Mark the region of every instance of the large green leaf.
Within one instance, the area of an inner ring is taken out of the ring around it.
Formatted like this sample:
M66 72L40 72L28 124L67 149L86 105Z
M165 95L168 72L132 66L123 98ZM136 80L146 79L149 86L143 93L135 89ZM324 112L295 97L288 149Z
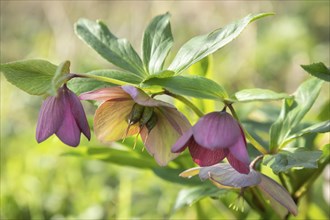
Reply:
M3 64L1 64L1 72L3 72L5 76L8 81L22 90L32 95L45 95L51 90L52 86L52 79L57 69L57 66L47 61L43 60L25 60L21 61L17 61Z
M186 206L190 206L199 201L207 197L218 197L218 198L228 192L227 190L220 189L216 187L207 185L204 183L202 186L194 187L183 189L180 191L178 195L174 206L174 210L178 210Z
M104 58L115 65L121 68L131 72L140 76L145 76L146 74L143 67L143 64L140 58L129 42L125 39L119 39L114 35L110 31L105 24L100 21L94 22L87 19L79 19L75 25L75 31L79 38L80 38L84 41L95 50Z
M294 94L294 99L288 99L284 100L284 103L279 117L274 123L271 127L270 132L270 148L273 152L278 147L280 147L293 129L295 127L298 125L305 115L310 109L314 103L320 91L323 81L316 78L313 78L303 82Z
M98 80L91 78L74 78L68 82L68 85L71 90L78 94L89 91L106 87L115 86L116 84L111 83ZM116 70L105 69L103 70L97 70L86 73L86 75L90 75L106 77L109 78L126 82L132 84L138 84L143 80L139 77L129 72L127 72Z
M215 82L211 80L204 77L199 76L181 75L182 76L177 76L162 78L155 77L147 80L143 82L142 86L156 86L154 85L160 86L171 92L175 94L189 96L198 98L202 98L218 100L222 100L228 97L227 93L226 93L225 89Z
M263 160L264 164L269 166L272 168L273 172L277 174L281 172L285 172L292 168L296 169L311 168L317 168L318 166L317 162L320 158L322 154L322 151L318 150L314 151L310 151L305 149L300 148L297 148L293 149L289 149L283 150L278 153L274 155L266 155Z
M148 26L145 31L143 39L142 51L143 57L143 61L147 70L151 74L157 73L161 71L163 67L164 62L171 48L173 43L173 39L169 20L171 14L167 13L166 14L155 17Z
M283 99L291 97L287 94L285 93L277 93L271 90L264 89L260 89L256 88L257 89L246 89L239 91L234 94L234 96L227 100L234 102L243 102L262 101L267 101Z
M316 63L308 65L301 65L302 68L313 76L314 76L323 80L330 82L330 69L326 67L324 63L320 62L318 63Z
M205 35L196 36L190 40L181 47L173 61L169 67L169 70L173 70L174 72L179 73L198 61L226 45L238 36L250 22L251 22L265 16L272 15L272 13L262 13L258 14L251 14L241 19L222 28L216 30L212 32Z

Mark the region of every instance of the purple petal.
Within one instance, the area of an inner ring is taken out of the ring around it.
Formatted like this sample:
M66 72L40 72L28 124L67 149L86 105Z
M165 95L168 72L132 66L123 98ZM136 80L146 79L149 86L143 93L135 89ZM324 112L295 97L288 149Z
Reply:
M234 145L232 145L229 149L230 152L229 153L227 157L228 161L238 172L248 174L250 169L249 167L250 161L246 146L245 138L242 136L241 136Z
M78 97L72 92L68 89L67 89L65 94L67 99L70 104L71 112L74 117L77 124L81 132L90 140L91 135L90 130L85 113L82 105Z
M43 103L40 110L38 120L36 132L36 139L38 143L39 143L45 140L50 136L56 132L59 128L62 122L62 119L64 110L63 105L59 97L48 97Z
M94 100L98 101L117 100L127 100L131 99L130 95L125 92L120 86L116 86L118 87L104 88L100 89L84 93L80 94L79 98L82 100Z
M222 164L217 164L213 166L207 167L202 167L199 172L199 177L200 175L201 180L211 179L212 181L217 183L216 185L222 188L225 187L244 188L242 187L254 186L260 183L261 181L261 174L258 172L252 169L251 170L248 175L239 173L228 164L226 163L220 163Z
M134 101L139 104L145 106L152 106L150 107L162 106L171 108L175 108L174 106L168 103L158 100L154 99L150 97L144 92L140 89L137 88L133 86L127 85L125 85L121 87L125 92L129 94Z
M290 195L286 189L275 181L268 177L262 174L261 175L261 181L258 186L258 188L271 197L287 209L291 213L296 216L298 214L298 210L297 206Z
M250 171L249 164L247 164L239 160L230 152L227 156L227 159L231 166L240 173L244 174L248 174Z
M171 150L171 152L176 153L178 153L183 151L189 146L187 145L189 141L192 137L192 129L190 129L184 133L176 142L172 147Z
M68 89L65 87L63 87L59 89L58 94L58 99L61 101L63 110L63 114L61 117L61 124L57 131L55 132L59 139L66 144L74 147L79 145L80 141L80 129L77 124L75 117L73 114L71 107L70 99L68 93Z
M201 166L210 166L215 164L219 162L224 159L227 155L229 151L226 149L210 150L201 146L192 139L191 140L188 144L190 153L192 157L194 162Z
M241 130L239 125L237 121L229 114L225 112L213 112L206 115L199 119L199 120L193 128L193 135L197 143L211 150L221 148L228 148L236 142L241 135Z

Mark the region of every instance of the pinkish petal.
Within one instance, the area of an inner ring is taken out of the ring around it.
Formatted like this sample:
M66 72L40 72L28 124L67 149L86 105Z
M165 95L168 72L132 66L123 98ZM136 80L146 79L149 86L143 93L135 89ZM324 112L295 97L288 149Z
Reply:
M191 140L188 144L190 153L192 157L194 162L201 166L210 166L215 164L219 162L224 159L227 155L228 154L228 150L226 149L210 150L201 146L192 139Z
M117 100L127 100L131 99L130 95L125 92L120 86L115 86L117 87L105 88L104 88L80 94L79 98L82 100L94 100L98 101Z
M56 134L61 141L66 144L75 147L79 145L80 141L80 130L72 113L70 108L69 103L67 103L62 120L61 126L59 128L56 132Z
M53 134L58 130L62 122L63 114L64 110L63 105L61 101L58 97L48 97L43 103L40 110L38 120L36 132L36 139L38 143L39 143L45 140Z
M158 108L155 108L155 112L157 116L158 120L156 126L150 131L149 135L147 128L143 128L141 132L141 136L146 146L146 148L151 155L155 157L155 159L159 165L164 166L171 160L179 155L171 152L171 147L181 135L183 133L178 133L169 121L162 110Z
M261 174L258 172L252 169L251 170L248 175L239 173L227 163L220 163L222 164L218 164L208 167L202 167L199 172L199 175L202 180L210 179L218 184L215 184L221 188L226 187L228 187L241 188L250 186L254 186L260 183L261 181Z
M132 99L137 103L143 106L148 106L153 107L162 106L171 108L175 108L174 106L168 103L158 100L154 99L150 97L143 91L133 86L127 85L125 85L121 87L125 92L129 94Z
M286 189L275 181L268 177L262 174L261 175L261 181L258 186L258 187L261 191L265 193L287 209L291 213L296 216L298 214L298 210L297 206L290 195Z
M171 150L172 153L178 153L183 151L188 147L188 143L192 137L192 129L190 129L184 133L176 142L172 147Z
M90 140L91 135L89 126L87 120L86 115L84 111L83 107L79 99L74 93L67 89L66 98L67 96L68 101L70 104L71 112L74 117L77 124L81 132Z
M227 154L227 159L230 164L234 169L240 173L244 174L248 174L250 171L249 164L248 164L245 162L243 162L236 158L236 154L235 156L232 152L229 152L228 156Z
M225 112L212 112L200 118L198 122L193 127L193 135L197 143L211 150L221 148L228 148L236 142L241 135L241 130L239 125L237 121L229 114Z
M182 134L188 130L192 128L190 123L186 117L180 112L176 109L171 108L167 107L161 107L158 109L160 109L167 119L171 124L174 129L180 134Z
M127 101L107 101L101 104L95 113L94 120L94 129L96 136L100 141L105 142L110 142L119 140L124 138L128 125L128 116L130 113L134 104L134 100L129 100ZM134 125L130 127L127 136L135 134L138 132L138 125Z

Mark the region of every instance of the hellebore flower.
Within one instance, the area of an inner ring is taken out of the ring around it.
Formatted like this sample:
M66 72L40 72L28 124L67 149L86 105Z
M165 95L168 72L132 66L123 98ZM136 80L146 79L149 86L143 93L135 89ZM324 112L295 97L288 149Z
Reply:
M220 163L212 166L206 167L197 167L189 169L181 173L180 176L189 178L195 175L199 174L200 179L204 181L204 180L208 179L219 188L230 188L243 189L247 187L251 187L255 186L260 189L264 196L268 197L274 207L275 211L281 214L281 210L276 210L275 203L278 203L284 207L292 214L296 216L298 213L297 207L290 195L285 188L272 179L265 175L257 171L250 167L250 171L249 174L242 174L238 172L232 167L228 164L224 163ZM286 214L284 212L284 217Z
M238 122L228 113L224 111L219 112L214 112L207 114L199 119L199 121L190 129L182 135L172 147L172 152L181 152L188 147L194 162L201 166L209 166L218 163L226 157L228 161L238 172L246 174L250 172L249 165L249 158L246 147L245 136Z
M71 146L75 147L79 145L80 141L80 137L81 131L89 140L91 135L90 131L84 110L81 103L79 99L73 92L69 90L65 84L60 88L58 89L57 96L49 96L43 103L39 115L36 132L36 138L38 143L39 143L45 140L53 134L54 134L64 143Z
M189 121L172 105L162 101L151 98L141 90L133 86L127 85L101 89L81 94L79 99L88 100L95 100L104 102L98 108L95 113L94 120L94 130L98 139L103 142L110 142L119 140L131 135L140 134L148 152L153 156L160 165L164 166L171 160L178 156L178 154L172 154L170 148L183 133L191 127Z

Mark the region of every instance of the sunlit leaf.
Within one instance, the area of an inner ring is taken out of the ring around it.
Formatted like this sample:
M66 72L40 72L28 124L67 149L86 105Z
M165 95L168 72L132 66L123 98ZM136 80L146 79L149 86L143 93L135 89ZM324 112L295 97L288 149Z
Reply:
M169 19L171 14L167 13L166 14L160 15L154 18L148 26L144 33L142 49L143 61L149 73L152 74L157 73L162 70L164 62L171 48L173 43L173 39L171 31L170 23Z
M320 91L323 81L316 78L313 78L303 82L294 94L294 99L285 99L282 108L280 115L273 125L271 126L270 133L270 149L273 150L282 145L283 141L287 138L291 130L298 125L305 115L310 109L314 103Z
M320 62L318 63L316 63L308 65L301 65L302 68L306 71L313 76L314 76L320 79L330 82L330 69L326 67L324 63Z
M5 76L8 81L22 90L32 95L43 95L47 94L50 90L52 86L52 79L57 69L57 66L47 61L43 60L39 60L35 59L36 60L28 60L18 61L2 64L1 65L1 71Z
M264 164L269 166L272 168L273 172L277 174L281 172L285 172L292 168L296 169L311 168L316 168L318 167L317 162L320 158L323 152L319 150L311 151L301 148L297 148L295 149L290 149L282 150L278 153L274 155L266 155L263 160Z
M192 65L188 68L188 73L194 75L205 76L209 74L212 71L213 61L212 55L209 55L197 62Z
M218 100L222 100L228 96L224 88L215 82L211 80L204 77L198 76L182 75L178 76L163 78L157 78L159 77L152 78L143 82L143 86L151 86L158 85L175 94L189 96L198 98L202 98Z
M287 98L291 98L290 97L288 94L284 93L278 93L271 90L255 88L256 89L246 89L236 92L233 97L230 98L229 101L236 102L244 102L261 101L265 101L278 100Z
M169 67L169 70L172 70L177 73L181 72L193 64L226 45L238 36L250 22L269 15L272 15L272 13L261 13L259 14L251 14L239 20L214 31L205 35L196 36L183 45L180 49L173 61Z
M115 65L121 68L140 76L145 76L146 74L143 67L143 64L140 58L129 42L125 39L120 39L113 35L110 31L105 24L100 21L94 22L87 19L79 19L75 25L75 32L79 38L83 40L104 58Z

